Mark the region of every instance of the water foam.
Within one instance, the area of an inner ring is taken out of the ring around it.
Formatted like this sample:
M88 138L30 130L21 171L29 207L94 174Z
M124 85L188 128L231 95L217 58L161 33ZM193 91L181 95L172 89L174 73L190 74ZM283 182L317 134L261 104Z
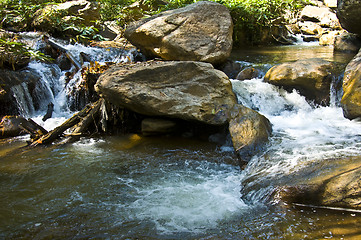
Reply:
M240 102L248 107L256 110L267 117L271 122L273 127L273 133L270 146L267 152L263 157L254 159L255 163L251 163L247 168L247 174L252 175L262 174L268 177L292 172L302 168L311 162L318 161L329 158L334 158L357 155L361 154L360 134L361 126L360 122L356 121L351 121L344 118L341 107L333 106L325 107L315 106L307 102L304 97L300 95L295 91L289 93L270 84L263 82L262 79L253 79L241 82L234 80L232 82L234 90L236 93Z
M148 175L144 175L145 179L141 179L141 185L137 184L138 180L133 178L118 178L122 183L128 185L131 189L136 200L129 204L124 211L131 211L130 215L135 219L143 221L150 221L156 226L157 230L164 233L179 232L200 232L205 229L216 228L220 221L227 219L233 215L248 207L240 198L240 177L238 169L232 166L206 162L188 161L184 162L161 164L158 169ZM119 207L124 208L124 204Z

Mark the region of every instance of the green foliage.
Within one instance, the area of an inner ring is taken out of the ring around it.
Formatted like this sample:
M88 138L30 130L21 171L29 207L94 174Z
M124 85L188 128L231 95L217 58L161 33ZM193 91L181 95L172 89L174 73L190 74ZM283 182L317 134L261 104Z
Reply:
M212 0L228 7L234 22L234 40L236 45L245 40L253 43L259 39L263 29L285 22L283 16L286 11L295 11L302 7L309 0ZM162 11L183 7L199 0L97 0L101 5L101 21L105 21L116 20L120 26L126 27L127 23L156 14ZM29 27L36 11L43 8L48 4L65 2L65 0L0 0L0 17L2 20L0 26L15 26L21 30L31 30ZM85 27L78 22L70 19L64 20L65 14L59 11L50 11L47 16L52 24L52 31L55 33L64 33L72 35L72 39L82 42L84 40L100 39L95 26Z
M46 0L0 0L0 19L3 19L0 24L0 27L7 26L13 26L19 30L28 30L31 22L36 11L51 3L56 3L65 2L65 0L54 0L50 1Z
M26 46L26 44L19 41L15 38L10 40L5 37L1 37L3 38L0 38L0 68L4 67L4 65L9 65L14 71L16 65L24 63L31 59L49 62L54 60L39 51L36 51Z

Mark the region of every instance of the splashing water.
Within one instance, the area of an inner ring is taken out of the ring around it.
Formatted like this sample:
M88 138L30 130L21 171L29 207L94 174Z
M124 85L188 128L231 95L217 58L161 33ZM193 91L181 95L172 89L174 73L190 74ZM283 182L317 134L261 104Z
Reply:
M259 178L277 179L277 176L283 176L301 169L312 163L326 159L360 155L361 153L361 134L361 124L357 121L351 121L345 118L341 108L336 106L322 107L313 105L307 102L304 97L300 95L295 91L290 93L273 85L266 83L261 79L254 79L243 81L232 80L233 88L237 95L239 102L246 106L256 110L267 117L272 122L273 132L267 152L260 156L254 157L243 173L245 182L256 177ZM263 191L266 189L260 189L259 192ZM257 196L254 200L258 202Z

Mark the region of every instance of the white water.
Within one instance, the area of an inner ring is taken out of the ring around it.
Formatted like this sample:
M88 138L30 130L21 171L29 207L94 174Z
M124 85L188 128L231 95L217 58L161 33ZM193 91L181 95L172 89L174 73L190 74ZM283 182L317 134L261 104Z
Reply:
M37 61L31 61L28 67L29 71L34 72L40 76L41 80L36 85L33 96L37 99L32 99L26 84L12 87L12 93L16 100L20 114L25 117L31 117L39 124L50 130L54 128L74 113L69 110L70 101L73 101L71 94L72 90L78 86L82 81L81 73L79 70L67 84L66 81L66 73L74 71L74 67L68 71L63 71L55 64L49 64ZM127 51L112 48L106 49L81 45L77 44L73 45L54 40L55 41L70 52L80 63L84 60L80 56L82 52L89 57L90 61L102 64L109 62L119 63L133 61L136 54L135 50ZM36 50L45 46L41 34L23 33L22 36L25 42ZM53 118L49 119L45 122L42 122L42 117L46 112L49 102L54 104ZM34 105L35 102L39 103L38 110L35 110ZM87 66L90 62L83 62L83 67Z
M278 178L294 172L306 167L310 164L332 158L337 158L360 155L361 153L361 123L356 120L351 121L343 117L342 109L335 105L327 107L314 106L306 101L304 97L300 95L295 91L289 93L277 87L262 81L262 78L242 81L232 80L233 88L237 95L240 102L246 106L256 110L267 117L271 121L273 129L273 134L267 152L259 156L254 157L243 172L244 181L246 182L256 177L260 180L264 178L276 180ZM259 189L253 198L254 201L259 201L267 191L268 186L264 186L264 189Z

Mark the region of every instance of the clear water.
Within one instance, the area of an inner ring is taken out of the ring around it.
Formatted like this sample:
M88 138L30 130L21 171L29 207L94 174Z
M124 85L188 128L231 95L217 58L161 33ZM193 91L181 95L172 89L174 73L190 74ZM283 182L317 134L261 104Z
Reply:
M258 79L253 79L241 82L232 80L234 90L243 104L259 111L270 119L273 125L273 134L267 152L254 157L243 170L233 164L235 156L229 145L219 146L213 143L182 138L145 138L138 135L117 136L82 140L76 143L58 148L41 148L22 152L16 149L25 144L26 137L0 144L0 238L9 239L329 239L361 239L361 221L360 212L334 210L308 206L290 205L269 201L268 197L275 187L302 181L309 176L310 172L323 163L332 159L345 158L344 162L361 163L360 157L361 123L343 118L342 111L337 105L337 93L331 107L316 107L308 103L297 92L287 93ZM235 53L238 61L260 64L259 59L266 64L274 64L275 57L279 57L277 61L289 61L284 56L313 56L310 52L318 52L317 55L327 59L335 60L335 56L329 48L311 46L297 46L293 47L267 48ZM62 118L53 118L45 127L50 128L61 122ZM350 56L343 56L344 63Z

